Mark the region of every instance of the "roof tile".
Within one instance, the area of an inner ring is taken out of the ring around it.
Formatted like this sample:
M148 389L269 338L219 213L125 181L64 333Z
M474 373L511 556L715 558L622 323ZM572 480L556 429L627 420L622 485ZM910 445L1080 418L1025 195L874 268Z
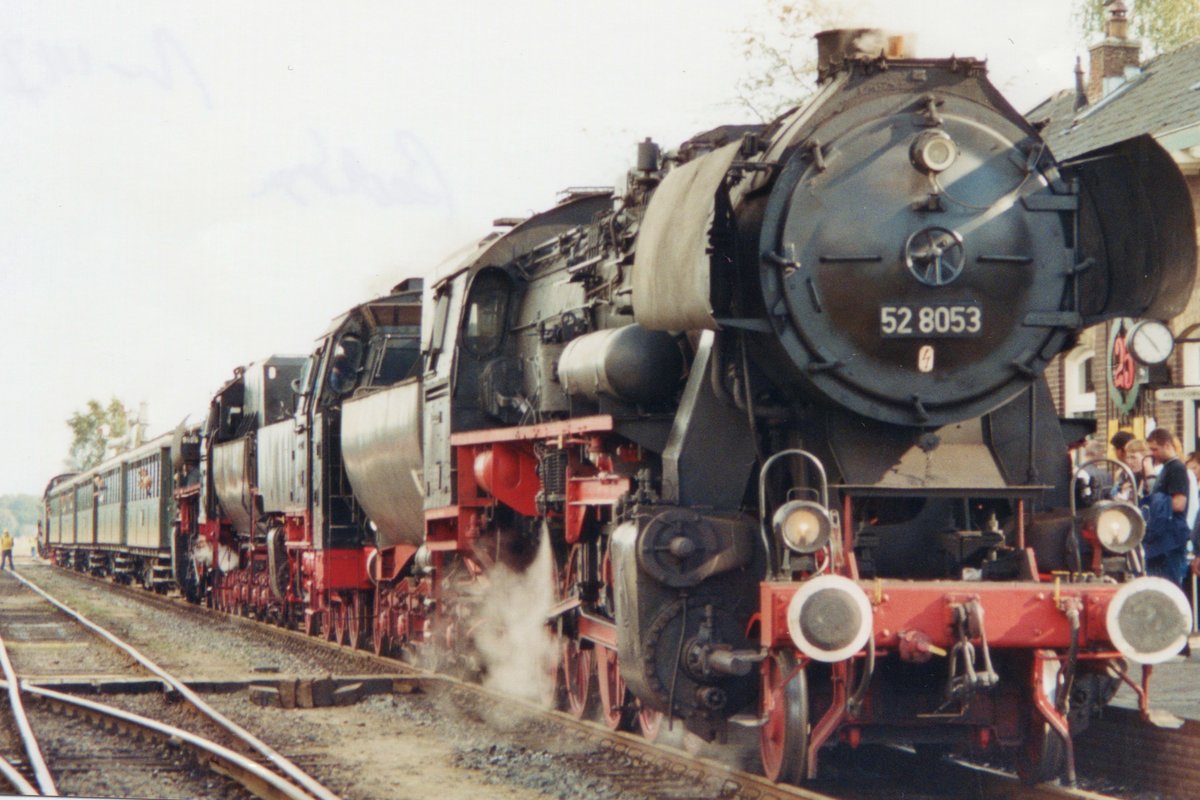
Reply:
M1075 112L1075 93L1071 90L1060 91L1029 111L1026 116L1032 120L1051 120L1042 132L1056 158L1062 160L1145 133L1156 135L1191 125L1200 124L1200 39L1151 59L1142 65L1141 74L1096 102Z

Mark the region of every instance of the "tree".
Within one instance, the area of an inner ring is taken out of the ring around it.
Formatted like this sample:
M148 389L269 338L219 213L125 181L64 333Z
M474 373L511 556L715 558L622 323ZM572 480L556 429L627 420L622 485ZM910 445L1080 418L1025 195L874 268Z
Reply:
M1172 50L1188 42L1200 37L1200 0L1123 0L1130 9L1129 18L1131 35L1140 40L1151 52L1160 53ZM1076 0L1075 16L1079 24L1082 35L1086 39L1103 32L1106 8L1113 0Z
M834 27L842 4L841 0L809 0L805 2L787 2L783 0L770 0L766 3L769 22L766 28L748 27L741 31L743 53L748 64L753 65L753 73L738 80L738 103L765 121L769 121L787 109L798 104L814 92L817 68L813 37L819 31Z
M104 458L108 441L127 435L130 425L130 411L114 396L105 407L95 399L88 400L86 410L73 413L66 423L73 433L73 440L66 463L68 469L74 471L85 471L99 464Z
M41 503L40 498L30 495L6 495L0 497L0 528L7 529L16 537L35 534L37 522L41 512Z

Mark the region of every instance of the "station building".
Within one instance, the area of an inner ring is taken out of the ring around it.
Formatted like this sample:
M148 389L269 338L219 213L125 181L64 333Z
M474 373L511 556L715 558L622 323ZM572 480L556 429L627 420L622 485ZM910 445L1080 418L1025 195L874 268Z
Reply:
M1042 133L1059 162L1097 148L1148 133L1173 157L1186 178L1196 218L1200 221L1200 39L1142 62L1140 42L1130 38L1126 8L1120 0L1110 5L1103 40L1091 47L1087 76L1077 62L1075 88L1060 92L1026 113L1032 122L1048 121ZM1185 455L1200 448L1200 276L1184 311L1168 324L1177 342L1173 353L1163 366L1148 368L1135 363L1122 340L1136 320L1117 320L1084 330L1075 348L1055 359L1046 371L1047 379L1060 416L1095 418L1097 431L1106 441L1120 428L1142 437L1154 427L1166 426L1181 438ZM1135 377L1131 386L1119 377L1132 371Z

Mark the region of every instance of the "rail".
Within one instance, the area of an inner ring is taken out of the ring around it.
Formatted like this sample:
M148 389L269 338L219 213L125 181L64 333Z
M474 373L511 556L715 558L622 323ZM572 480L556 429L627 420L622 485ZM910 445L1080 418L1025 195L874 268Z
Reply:
M111 706L48 689L22 683L21 690L42 701L81 712L98 721L109 722L148 733L176 746L187 746L200 755L202 760L211 760L220 766L219 771L229 776L258 797L268 800L312 800L313 795L256 762L217 743L176 727ZM12 683L6 680L5 684L11 689Z
M25 713L16 676L3 639L0 637L0 665L3 669L11 713L18 729L22 745L35 776L40 794L46 796L58 796L58 792L51 774L46 764L35 736ZM10 780L11 784L20 791L22 788Z
M5 758L0 758L0 774L9 784L16 791L23 796L40 796L38 790L26 780L24 776Z
M96 624L47 593L43 589L15 571L10 571L12 575L25 586L88 629L126 653L189 702L191 706L247 745L298 785L303 788L318 800L340 800L338 795L319 783L295 764L254 735L212 707L182 682L141 653L102 627Z

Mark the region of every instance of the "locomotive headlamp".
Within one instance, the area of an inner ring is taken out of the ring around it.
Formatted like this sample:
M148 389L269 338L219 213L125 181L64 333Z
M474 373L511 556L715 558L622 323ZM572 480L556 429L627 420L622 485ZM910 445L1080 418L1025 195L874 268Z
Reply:
M1118 651L1136 663L1153 665L1167 661L1181 650L1186 642L1190 626L1190 609L1187 599L1179 587L1165 579L1157 577L1140 577L1122 586L1110 601L1106 615L1106 628L1110 639Z
M813 660L828 663L846 660L864 647L873 630L872 611L868 597L856 583L841 575L821 575L805 582L789 603L786 615L789 633L798 649Z
M948 134L940 130L928 130L921 133L914 142L910 151L910 158L913 164L917 169L930 174L939 173L949 168L956 160L958 153L957 146Z
M1145 522L1138 510L1128 503L1117 501L1102 501L1087 509L1084 518L1085 527L1093 528L1100 543L1106 551L1116 554L1124 554L1136 549L1141 543L1145 533Z
M825 547L829 540L832 528L832 524L828 511L815 501L794 500L786 503L777 510L773 518L773 526L776 534L788 548L798 553L806 554L815 552Z

